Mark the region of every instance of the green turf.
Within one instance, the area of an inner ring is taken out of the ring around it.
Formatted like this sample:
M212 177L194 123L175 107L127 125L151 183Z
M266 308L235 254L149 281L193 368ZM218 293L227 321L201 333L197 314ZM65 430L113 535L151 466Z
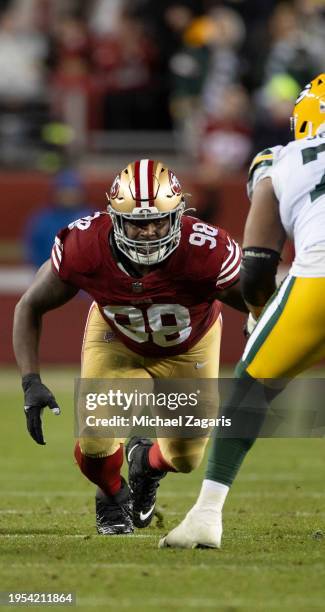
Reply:
M203 468L190 475L169 475L162 483L159 496L159 506L163 515L163 525L157 525L128 537L98 537L94 530L93 487L79 473L72 459L73 438L72 372L56 370L44 377L55 392L64 411L60 418L47 413L45 420L46 447L39 447L28 437L21 408L22 399L16 374L7 371L1 378L1 493L0 516L0 591L72 591L76 593L78 606L84 609L153 611L218 610L230 612L260 610L325 610L325 493L324 486L325 460L324 443L321 439L305 440L260 440L250 454L227 502L224 515L224 537L222 551L202 550L191 551L157 550L158 538L176 524L194 500L200 485Z

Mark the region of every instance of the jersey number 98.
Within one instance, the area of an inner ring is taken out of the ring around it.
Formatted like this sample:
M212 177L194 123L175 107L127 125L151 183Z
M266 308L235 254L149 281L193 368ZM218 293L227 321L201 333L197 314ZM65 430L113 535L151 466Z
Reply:
M138 308L130 306L106 306L103 310L105 315L122 333L135 342L141 343L151 341L155 344L161 347L167 347L176 345L185 341L190 335L192 330L190 318L190 314L187 308L178 304L156 304L149 307L146 312L150 331L147 331L145 321L145 314Z
M209 243L209 249L215 248L217 244L217 241L215 237L218 233L218 229L204 223L200 222L193 224L193 229L196 231L190 234L189 239L190 244L198 246L202 246L208 242Z

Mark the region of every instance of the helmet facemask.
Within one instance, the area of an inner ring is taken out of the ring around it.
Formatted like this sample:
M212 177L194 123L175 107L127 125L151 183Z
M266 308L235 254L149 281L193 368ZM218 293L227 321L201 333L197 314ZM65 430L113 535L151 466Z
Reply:
M147 213L145 211L128 214L117 213L111 206L108 206L108 211L112 219L115 239L117 245L120 251L126 255L131 261L140 265L152 265L160 263L164 260L176 249L179 244L181 236L181 220L186 204L182 201L180 205L175 209L169 212L161 214L153 212ZM127 230L125 226L125 221L135 222L138 220L156 221L168 218L169 222L169 226L168 233L164 237L154 240L140 240L132 239L127 236Z

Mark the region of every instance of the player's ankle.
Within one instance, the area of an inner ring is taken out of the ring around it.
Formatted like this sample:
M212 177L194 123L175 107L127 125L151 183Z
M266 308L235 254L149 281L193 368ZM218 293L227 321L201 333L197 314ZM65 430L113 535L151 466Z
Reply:
M229 490L229 486L218 482L207 479L203 480L203 481L200 493L195 505L194 508L202 510L203 509L221 512Z
M149 469L152 474L157 476L162 475L169 471L176 472L175 468L168 463L167 462L162 454L157 441L149 449L146 458L147 464Z

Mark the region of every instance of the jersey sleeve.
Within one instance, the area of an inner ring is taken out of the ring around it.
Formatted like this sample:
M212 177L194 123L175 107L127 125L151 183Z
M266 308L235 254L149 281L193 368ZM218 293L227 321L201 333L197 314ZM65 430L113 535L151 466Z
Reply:
M80 288L83 288L84 280L94 270L99 256L98 251L98 233L94 219L96 220L100 213L96 214L92 217L86 218L72 223L67 227L58 232L54 242L51 254L52 268L53 272L59 276L63 281L68 282Z
M73 283L75 282L75 275L85 269L84 260L78 239L79 237L74 229L65 228L58 232L53 245L51 255L52 268L53 272L59 276L63 281Z
M198 219L192 218L185 219L184 228L182 257L178 262L178 268L175 273L180 273L195 282L202 283L202 293L213 299L217 299L216 292L224 290L236 283L239 278L241 259L241 249L237 242L230 236L226 230L220 227L206 224Z
M61 276L60 271L62 259L63 251L63 243L60 237L61 232L59 232L59 233L55 238L51 253L51 258L52 268L55 273L59 276Z
M224 251L219 273L217 277L216 286L217 290L220 291L227 289L239 280L241 260L241 249L237 242L230 237L227 233L225 233L224 242Z
M270 148L266 149L257 154L254 158L249 169L248 175L247 188L247 192L249 199L251 199L255 188L258 182L263 179L272 176L272 170L276 162L283 147L281 146L277 146Z

